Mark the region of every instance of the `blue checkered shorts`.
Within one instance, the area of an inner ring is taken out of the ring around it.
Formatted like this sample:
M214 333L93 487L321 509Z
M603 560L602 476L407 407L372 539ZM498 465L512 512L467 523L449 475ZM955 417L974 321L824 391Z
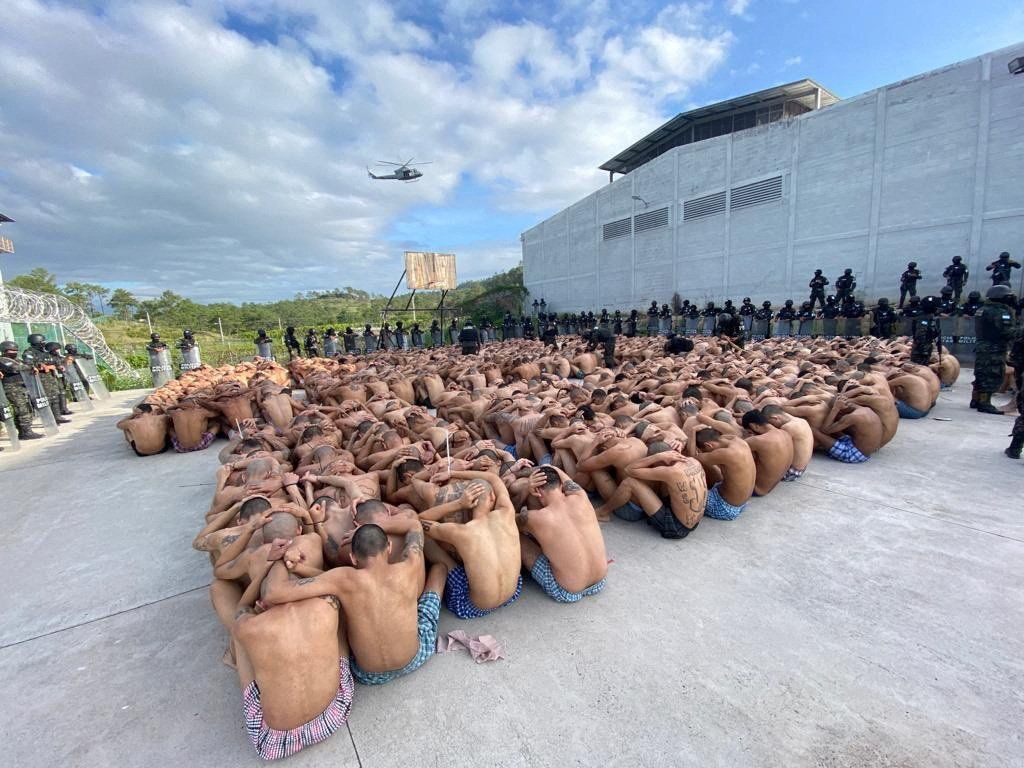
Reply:
M575 603L584 597L596 594L603 590L607 580L603 579L579 592L569 592L558 583L551 569L549 559L541 553L537 558L531 572L531 576L544 590L548 596L558 602L565 603Z
M468 577L463 566L458 566L449 571L446 581L444 596L445 607L459 618L463 619L480 618L498 609L483 610L478 608L471 602ZM517 584L514 595L500 607L504 607L516 601L520 597L522 586L522 578L520 574L517 580Z
M705 516L722 520L735 520L744 510L746 505L735 506L724 500L719 491L720 482L715 484L712 488L708 490L706 502Z
M845 435L835 440L834 444L828 451L828 456L833 459L846 463L862 463L868 460L869 457L865 455L858 450L849 436Z
M436 652L436 648L440 607L440 596L434 592L425 592L418 600L417 620L419 640L419 650L412 660L400 669L386 672L367 672L360 669L353 656L351 668L354 679L365 685L380 685L412 672L419 668Z

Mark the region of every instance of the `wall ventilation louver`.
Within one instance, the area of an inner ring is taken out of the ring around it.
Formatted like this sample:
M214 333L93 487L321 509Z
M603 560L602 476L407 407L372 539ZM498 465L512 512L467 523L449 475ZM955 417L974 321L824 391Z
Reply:
M631 218L625 218L619 220L610 222L603 225L603 240L609 240L630 235L632 231L631 224Z
M683 220L685 221L713 215L726 212L726 191L721 191L716 193L689 200L683 201Z
M634 232L638 233L644 231L661 227L668 226L669 222L669 209L667 206L659 209L639 214L634 217Z
M733 188L730 192L730 209L733 210L778 200L782 198L782 175Z

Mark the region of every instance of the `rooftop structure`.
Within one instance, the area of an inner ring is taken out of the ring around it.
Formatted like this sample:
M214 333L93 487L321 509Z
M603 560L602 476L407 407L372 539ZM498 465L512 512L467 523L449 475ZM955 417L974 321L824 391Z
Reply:
M838 102L840 98L813 80L804 79L702 107L679 114L599 167L612 173L625 174L676 147L772 123L787 117L794 117Z

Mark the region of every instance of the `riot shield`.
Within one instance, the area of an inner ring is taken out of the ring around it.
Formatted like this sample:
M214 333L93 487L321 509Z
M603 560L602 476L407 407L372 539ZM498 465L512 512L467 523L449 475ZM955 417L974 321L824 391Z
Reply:
M958 342L966 348L972 349L977 341L977 333L976 328L977 318L972 316L963 316L958 318L955 326L956 330L955 334L958 338Z
M745 315L741 316L741 320L744 332L749 338L753 325L753 315Z
M650 316L649 314L647 322L647 335L650 336L656 335L659 327L659 320L657 316Z
M769 321L765 319L753 319L751 326L750 338L754 340L763 340L767 337L769 330Z
M275 360L273 353L272 343L269 339L266 341L256 342L257 356L270 361Z
M334 357L338 352L338 343L336 337L325 337L323 341L323 355L326 357Z
M98 371L94 360L89 358L76 357L74 360L75 365L81 377L91 391L101 399L110 399L110 394Z
M443 346L443 333L440 329L436 329L431 332L432 344L433 347L438 347Z
M13 409L6 397L6 393L0 384L0 420L5 426L7 434L11 444L10 449L14 451L20 450L20 444L17 427L15 421Z
M824 318L822 321L822 335L826 338L834 338L837 334L837 318Z
M378 341L376 336L372 335L363 335L364 345L364 351L368 354L375 352L378 346Z
M896 325L897 333L900 336L913 336L913 318L904 317L899 319Z
M687 317L685 320L685 335L689 336L698 335L699 323L700 318L694 317Z
M181 349L181 361L180 368L182 372L199 368L202 364L200 358L200 349L198 345L192 346Z
M38 373L34 374L27 371L22 373L22 379L28 392L30 404L33 410L40 418L42 422L44 433L51 436L58 434L58 426Z
M77 370L73 364L68 364L65 368L65 377L71 387L73 400L77 403L84 403L86 410L94 410L95 407L88 395L88 391Z
M812 336L813 331L814 318L803 318L798 321L796 334L797 336L806 338Z
M149 364L153 379L154 387L158 388L162 386L172 379L173 375L169 353L166 347L158 349L149 349Z

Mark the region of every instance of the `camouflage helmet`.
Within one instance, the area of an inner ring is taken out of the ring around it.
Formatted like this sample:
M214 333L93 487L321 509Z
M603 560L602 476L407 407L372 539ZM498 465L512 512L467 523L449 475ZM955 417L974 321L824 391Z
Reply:
M995 301L1002 301L1012 294L1012 290L1007 285L994 285L986 291L986 298Z

